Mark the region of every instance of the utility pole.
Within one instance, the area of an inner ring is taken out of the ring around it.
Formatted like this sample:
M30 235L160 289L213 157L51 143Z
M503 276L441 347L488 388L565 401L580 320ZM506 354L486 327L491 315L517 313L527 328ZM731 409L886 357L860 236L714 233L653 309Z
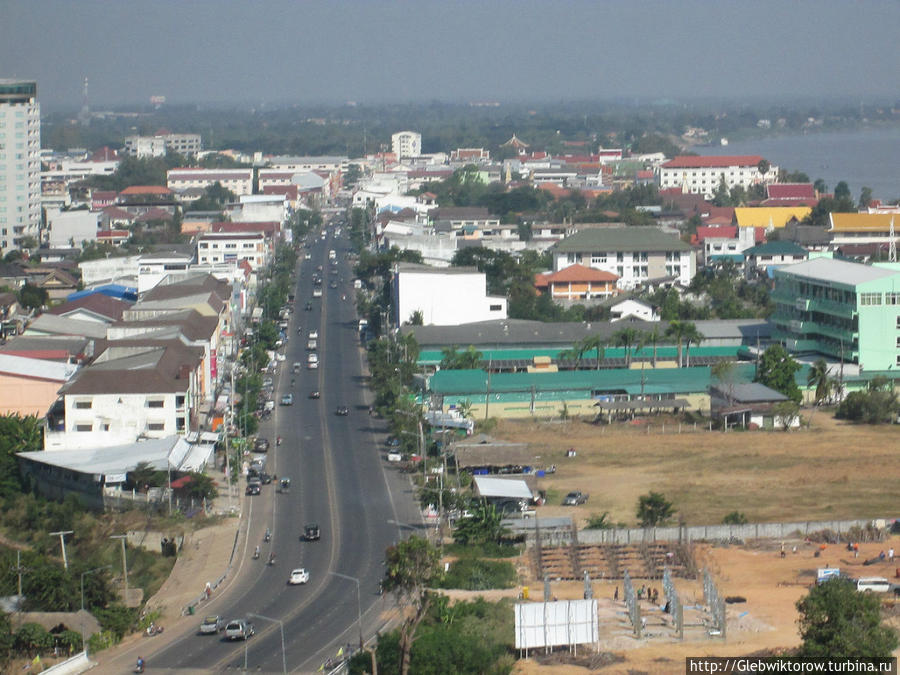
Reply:
M67 572L68 568L67 557L66 552L65 541L64 537L68 534L73 534L73 531L61 531L55 532L48 533L52 536L59 536L60 540L62 555L64 563L64 568Z
M29 571L29 569L21 565L21 551L16 551L16 565L9 569L17 574L17 593L20 598L23 594L22 585L22 578L25 573Z
M125 541L127 537L127 533L123 535L111 535L110 538L115 539L119 539L121 543L122 560L123 568L124 590L123 602L127 607L128 597L128 584L127 569L126 548Z

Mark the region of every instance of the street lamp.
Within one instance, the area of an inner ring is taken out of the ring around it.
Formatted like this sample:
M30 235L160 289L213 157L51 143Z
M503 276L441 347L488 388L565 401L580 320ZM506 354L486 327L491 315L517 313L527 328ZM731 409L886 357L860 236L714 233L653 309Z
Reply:
M88 570L81 574L81 610L83 613L85 609L84 592L84 577L89 574L106 569L110 569L113 565L106 565ZM81 625L82 648L83 652L85 648L85 639L84 616L82 616L80 621Z
M286 656L284 634L284 624L282 620L272 618L257 614L248 613L248 617L261 619L275 623L278 623L280 628L281 634L282 660L283 660L283 671L284 675L287 675L286 660ZM246 660L246 652L245 654L245 662Z
M340 578L356 582L357 593L358 615L359 644L360 650L364 649L364 645L361 621L361 611L360 588L360 582L358 578L351 576L335 572L329 572L329 574Z

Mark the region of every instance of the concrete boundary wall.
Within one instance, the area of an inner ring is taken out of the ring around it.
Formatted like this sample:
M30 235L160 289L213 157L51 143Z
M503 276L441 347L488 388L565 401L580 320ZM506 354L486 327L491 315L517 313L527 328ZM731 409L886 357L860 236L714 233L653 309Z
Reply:
M885 527L891 519L859 519L837 521L807 521L776 523L755 523L740 525L726 525L617 529L584 529L577 532L578 542L582 544L636 544L661 541L687 543L693 541L724 541L758 539L785 539L798 536L804 537L812 533L827 530L842 534L854 527L864 528L868 526ZM571 544L571 530L540 531L542 540L553 539L555 543L563 545ZM535 529L528 528L526 532L530 543L534 541Z

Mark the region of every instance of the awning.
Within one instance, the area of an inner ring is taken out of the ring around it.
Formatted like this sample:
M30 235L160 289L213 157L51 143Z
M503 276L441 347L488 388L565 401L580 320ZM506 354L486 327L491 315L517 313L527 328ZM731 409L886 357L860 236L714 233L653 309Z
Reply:
M524 480L518 479L507 479L479 476L475 476L476 491L479 496L489 498L525 499L530 501L533 497L533 493Z

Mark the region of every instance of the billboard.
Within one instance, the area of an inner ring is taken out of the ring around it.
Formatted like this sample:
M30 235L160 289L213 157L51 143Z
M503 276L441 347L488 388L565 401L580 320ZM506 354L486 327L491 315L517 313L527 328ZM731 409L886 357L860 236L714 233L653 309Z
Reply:
M515 605L515 645L517 649L527 649L595 643L599 642L599 627L597 603L596 598L586 600L564 600L552 602L519 603Z

